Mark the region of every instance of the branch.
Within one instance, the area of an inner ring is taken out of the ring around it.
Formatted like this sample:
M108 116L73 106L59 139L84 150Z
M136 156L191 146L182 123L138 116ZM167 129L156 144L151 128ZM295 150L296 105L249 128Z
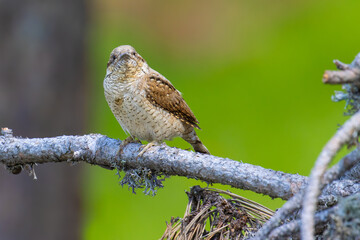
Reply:
M335 205L338 202L339 198L345 197L353 194L359 191L360 187L359 177L359 173L360 163L359 165L360 157L360 153L359 149L355 149L355 150L348 154L326 173L323 184L332 183L325 186L322 192L322 194L318 199L320 205L329 206ZM334 180L340 178L339 180Z
M302 232L304 239L312 239L314 223L314 214L316 207L317 198L323 186L327 185L319 199L321 209L325 209L330 206L335 205L341 197L349 195L358 192L359 186L358 180L353 178L360 175L355 169L359 170L359 150L357 149L346 156L337 164L325 173L326 168L333 157L342 145L348 142L349 146L357 144L360 117L358 112L337 132L335 136L325 147L318 159L316 174L312 173L312 179L303 207L307 209L302 211ZM360 84L360 54L358 54L353 62L348 65L336 60L334 62L340 71L325 71L323 82L335 84L340 83L344 84L343 87L348 93L337 92L333 98L334 101L346 100L347 105L351 105L350 114L356 113L360 108L359 88ZM291 230L298 230L298 220L294 220L297 215L295 212L300 209L304 197L305 189L300 189L302 190L284 204L276 213L256 234L252 239L264 239L269 236L270 232L282 233L284 229ZM286 226L279 226L286 223ZM341 180L336 180L343 176ZM355 73L357 77L353 77ZM342 187L346 186L346 190ZM288 223L289 219L292 222Z
M317 199L323 186L321 179L331 161L344 144L345 144L356 138L359 130L360 130L360 112L358 112L348 120L344 125L326 145L319 156L312 171L306 193L303 205L302 218L303 226L302 224L301 235L303 239L314 239L314 214L316 210ZM326 71L324 75L324 83L330 83L334 84L343 83L353 83L355 85L359 83L360 77L360 54L358 54L353 62L349 66L339 61L335 61L336 66L341 70L339 71ZM355 87L357 93L359 87ZM351 104L355 104L353 100Z
M316 209L317 199L323 186L321 180L327 168L331 161L335 156L342 146L357 136L357 134L360 129L360 112L358 112L348 120L329 142L325 146L319 156L311 173L309 184L307 188L305 196L303 205L302 218L302 226L301 233L302 239L309 240L314 238L314 216Z
M359 73L349 69L342 71L329 71L331 70L325 71L325 72L323 76L323 83L332 84L337 84L352 83L360 80L359 77Z
M334 62L337 67L340 71L332 71L328 70L324 72L323 79L323 83L330 84L346 84L358 82L360 81L360 54L358 54L355 59L352 63L348 65L341 62L337 60L334 60Z
M268 239L285 239L287 238L298 239L300 234L299 235L301 224L301 220L294 220L279 227L274 230L269 234ZM329 220L331 216L338 208L338 205L320 212L317 212L315 216L316 230L318 229L323 230L324 226Z
M333 60L339 71L325 71L323 78L323 82L327 84L342 84L342 88L346 91L335 91L335 94L331 97L333 102L337 102L345 100L346 104L345 108L347 109L346 115L353 115L360 110L360 52L355 58L351 64L345 64L337 60Z
M321 233L322 237L321 239L357 239L359 231L359 221L355 219L359 219L360 207L359 203L360 197L360 193L356 193L352 195L345 198L342 198L340 202L335 206L322 211L317 212L315 215L315 228L316 232ZM298 239L300 235L299 236L299 231L302 225L302 220L294 220L279 227L274 230L269 234L268 239L287 239L291 237L291 239ZM325 234L322 233L326 227L327 229ZM341 235L344 231L346 235ZM340 232L340 236L334 236L339 234Z
M175 175L198 179L211 183L219 183L267 195L273 198L290 199L306 182L306 178L297 174L289 174L235 161L230 159L192 152L169 147L165 145L152 147L137 159L141 145L136 143L127 144L122 153L117 155L121 141L109 138L99 134L93 134L81 136L63 136L48 138L31 138L33 139L14 137L3 131L3 136L0 136L0 162L11 168L28 164L40 164L52 162L85 162L93 165L97 165L111 169L115 168L123 170L145 168L151 169L153 171L167 175Z
M326 205L328 204L327 200L331 202L331 205L334 205L337 201L339 197L347 196L347 194L358 192L358 189L350 189L349 188L350 192L346 192L336 188L340 183L347 182L349 179L345 179L340 182L332 182L337 179L346 173L346 171L353 168L357 164L359 164L360 158L360 150L354 150L342 159L334 166L327 171L324 175L321 182L325 185L331 183L325 190L337 189L337 190L335 196L333 192L324 191L323 195L320 196L321 204ZM303 200L304 193L305 188L303 188L293 197L282 206L275 214L255 235L251 240L257 240L266 239L272 231L288 220L289 216L301 208L301 204Z

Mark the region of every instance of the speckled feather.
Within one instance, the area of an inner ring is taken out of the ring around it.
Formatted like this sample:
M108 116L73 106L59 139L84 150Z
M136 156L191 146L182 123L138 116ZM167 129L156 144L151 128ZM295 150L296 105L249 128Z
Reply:
M145 60L137 53L133 47L126 45L115 48L111 53L104 82L105 97L112 112L125 132L127 132L134 138L151 142L160 142L164 140L170 140L175 137L181 137L192 145L195 151L205 153L209 153L196 134L194 128L199 128L198 121L184 100L181 95L169 81L159 73L149 67Z
M146 94L147 99L155 105L162 108L166 110L177 118L193 127L200 128L197 124L199 123L189 107L184 100L181 95L170 82L158 73L149 73L152 75L149 77L145 77L147 78L146 85L147 83Z

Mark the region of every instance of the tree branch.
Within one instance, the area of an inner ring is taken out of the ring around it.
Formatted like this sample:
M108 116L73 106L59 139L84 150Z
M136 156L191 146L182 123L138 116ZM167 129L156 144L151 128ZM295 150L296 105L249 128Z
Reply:
M325 173L322 179L322 183L325 185L329 184L325 190L330 190L328 191L324 191L323 195L320 196L321 204L326 205L328 204L327 199L333 206L337 202L339 197L347 196L347 194L357 193L358 189L349 189L350 191L353 190L353 192L344 192L343 189L336 188L343 183L348 181L348 179L344 179L338 182L332 182L336 179L340 178L348 170L353 168L357 164L359 164L360 158L360 150L354 150L342 159ZM303 200L306 184L302 189L281 207L269 221L265 223L263 227L256 233L252 240L259 240L266 239L272 231L288 220L291 214L292 214L301 208L301 204ZM337 189L336 193L330 191L333 189ZM290 218L293 219L296 217L295 214Z
M320 194L323 184L321 180L327 168L331 161L335 156L342 146L348 142L357 135L357 133L360 129L360 112L358 112L347 121L342 127L326 145L320 154L311 173L308 187L307 187L303 204L302 219L302 226L301 233L302 239L309 240L314 239L314 224L315 226L314 215L316 210L317 204L317 198Z
M358 54L355 59L352 63L348 65L343 63L338 60L334 60L334 62L337 67L340 71L332 71L328 70L324 72L323 79L323 83L330 84L345 84L358 82L359 84L360 78L360 54Z
M298 239L300 235L301 220L295 220L288 223L286 223L275 229L269 234L268 239L284 239L290 237L293 239ZM315 230L319 229L323 230L325 224L329 221L329 219L333 213L337 210L338 206L334 206L333 208L329 208L323 211L315 213L315 218L316 228Z
M3 136L0 136L0 162L11 168L28 164L39 164L53 162L86 162L93 165L97 165L111 169L116 168L123 170L145 168L151 169L153 171L167 175L175 175L198 179L211 183L219 183L267 195L273 198L289 199L295 193L306 184L306 177L295 174L289 174L235 161L230 159L192 152L169 147L165 145L157 146L150 148L145 154L137 160L137 156L139 152L140 144L132 143L127 145L118 157L117 154L121 141L109 138L99 134L93 134L81 136L63 136L48 138L34 138L30 139L14 137L3 131Z
M332 158L342 145L347 142L351 145L358 145L359 116L360 104L360 54L358 54L352 63L348 65L336 60L334 62L340 71L326 71L324 75L323 82L333 84L342 84L347 93L340 92L336 92L333 101L337 101L346 100L346 106L350 106L349 114L355 114L339 131L329 143L324 148L318 159L317 165L313 171L309 189L303 206L302 217L302 235L304 239L312 239L314 232L314 215L316 208L317 198L323 186L327 185L324 189L321 196L319 197L320 209L325 209L338 203L340 198L358 192L360 186L357 179L359 175L359 149L352 152L345 157L337 164L325 173L327 167ZM253 239L264 239L269 237L270 232L280 233L284 233L284 229L293 231L299 230L298 225L300 221L296 219L297 215L296 211L300 209L304 196L305 190L303 189L283 205L269 221L258 231ZM279 225L287 224L283 227ZM288 223L289 219L292 222Z
M352 70L346 69L348 70L340 71L331 71L329 70L324 73L323 78L323 82L329 84L335 84L352 83L360 80L358 77L359 73L355 72Z

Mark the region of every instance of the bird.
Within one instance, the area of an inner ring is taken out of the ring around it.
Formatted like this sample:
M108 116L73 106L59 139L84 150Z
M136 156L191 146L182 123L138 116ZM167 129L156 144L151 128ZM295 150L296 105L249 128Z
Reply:
M176 137L180 137L192 145L195 151L200 153L211 154L196 134L195 129L200 129L198 121L178 90L162 75L150 67L144 59L136 51L131 45L122 45L117 47L111 52L109 60L107 64L106 75L103 82L105 98L113 114L124 131L130 135L120 145L120 150L129 143L136 142L147 141L148 145L143 145L141 150L138 156L142 156L144 152L155 145L163 144L163 140L171 140Z

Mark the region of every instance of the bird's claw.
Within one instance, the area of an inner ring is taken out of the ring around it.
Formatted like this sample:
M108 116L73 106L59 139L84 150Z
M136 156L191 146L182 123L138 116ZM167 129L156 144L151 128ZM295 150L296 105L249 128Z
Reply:
M123 154L124 148L130 143L140 143L141 145L141 141L140 140L136 140L132 137L130 136L128 137L120 143L119 149L117 153L117 156L121 156L119 155Z
M142 145L140 148L141 150L137 156L136 159L137 161L139 157L143 157L141 156L150 148L159 144L156 142L151 142L145 145Z

